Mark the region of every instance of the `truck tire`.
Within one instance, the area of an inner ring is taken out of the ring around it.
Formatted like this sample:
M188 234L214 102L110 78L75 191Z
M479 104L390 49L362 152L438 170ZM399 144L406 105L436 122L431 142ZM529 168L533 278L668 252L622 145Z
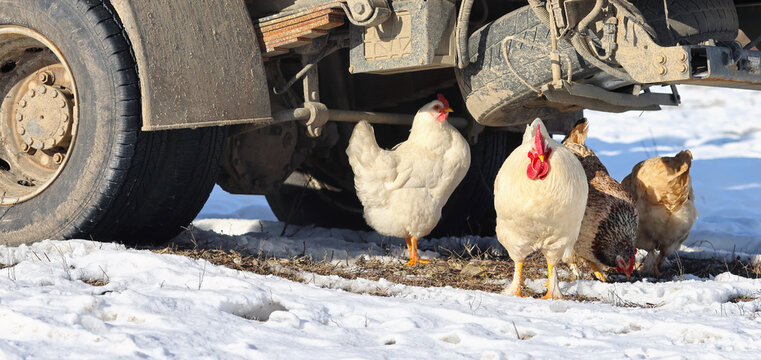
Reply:
M468 234L473 235L494 235L495 215L493 204L493 183L499 168L510 153L521 141L522 134L494 131L487 130L479 136L479 142L471 148L471 166L466 176L452 195L442 211L442 218L429 237L455 236ZM336 191L335 187L325 186L319 174L307 174L300 171L293 174L279 190L266 196L273 212L280 221L298 225L315 225L328 228L335 227L362 230L370 230L362 215L363 209L353 190Z
M540 22L529 6L524 6L484 26L470 36L469 41L470 65L461 71L458 77L461 91L470 114L481 124L491 126L520 125L537 117L548 118L558 114L558 110L531 102L539 99L538 89L552 80L550 59L547 55L550 49L550 30ZM568 42L561 41L558 48L563 55L563 79L567 76L569 60L574 79L594 74L599 70L582 61L573 48ZM502 45L506 38L505 49L510 62L506 61Z
M473 33L469 39L469 52L471 56L471 64L459 73L460 88L470 113L480 124L497 126L514 125L524 123L536 117L551 118L557 114L557 110L542 106L537 90L552 80L551 66L548 54L550 47L550 32L539 20L531 9L527 6L518 9L490 23ZM732 0L667 0L670 31L664 16L663 0L632 0L650 25L655 29L658 42L663 46L685 43L693 44L712 39L719 41L731 41L735 39L738 27L737 13ZM583 61L567 41L560 41L559 46L564 79L568 76L567 72L570 67L572 79L577 80L592 76L600 70ZM505 58L502 45L506 38L505 49L509 62Z
M678 44L696 44L711 39L718 41L732 41L736 38L739 25L737 11L733 0L667 0L664 8L664 0L631 0L632 4L640 10L647 23L655 30L657 38L656 42L662 46L672 46ZM668 21L666 21L666 7L668 11Z
M0 81L4 99L0 108L0 188L3 192L0 222L3 244L16 245L47 239L80 238L141 244L165 241L181 231L197 214L213 187L224 142L225 129L209 129L151 132L141 132L141 103L137 71L129 42L115 13L106 0L18 0L0 3Z
M452 195L442 211L442 217L439 223L432 233L432 237L473 235L490 236L495 234L496 214L494 207L494 180L504 161L515 148L522 143L522 133L499 131L492 131L487 128L479 137L478 143L471 147L471 165L466 176Z

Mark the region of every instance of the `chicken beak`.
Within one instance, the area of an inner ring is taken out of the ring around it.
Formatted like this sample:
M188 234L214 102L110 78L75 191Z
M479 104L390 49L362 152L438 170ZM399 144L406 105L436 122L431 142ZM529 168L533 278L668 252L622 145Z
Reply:
M448 107L449 108L444 109L445 114L446 113L450 113L454 111L453 109Z
M625 273L627 280L627 282L630 281L630 273Z
M541 162L544 162L544 155L539 155L539 158Z

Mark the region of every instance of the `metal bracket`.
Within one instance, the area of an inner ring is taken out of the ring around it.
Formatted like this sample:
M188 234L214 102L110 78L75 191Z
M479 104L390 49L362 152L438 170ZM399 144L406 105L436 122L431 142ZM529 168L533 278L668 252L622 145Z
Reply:
M306 102L303 107L309 110L309 118L306 123L307 132L310 137L319 137L322 133L322 129L324 125L328 122L330 116L330 112L325 104L318 102Z
M660 110L660 105L679 106L680 99L675 86L672 86L672 94L666 94L645 92L637 95L624 93L612 92L593 85L568 82L563 80L560 87L545 85L542 89L542 94L551 102L563 104L577 105L587 109L611 112L622 112L630 110Z
M323 126L329 121L329 112L327 106L320 102L319 81L319 75L318 68L316 65L308 71L303 80L304 102L304 108L308 109L310 113L309 118L306 122L307 132L310 137L318 137L321 135Z
M346 4L342 3L341 4L350 22L355 25L365 27L370 27L378 25L386 21L391 16L392 12L386 0L347 0Z

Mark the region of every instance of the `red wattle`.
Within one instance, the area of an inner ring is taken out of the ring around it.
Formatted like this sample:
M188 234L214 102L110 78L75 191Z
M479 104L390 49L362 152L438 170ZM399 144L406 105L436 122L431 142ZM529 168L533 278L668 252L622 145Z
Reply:
M443 112L435 119L439 122L442 123L446 121L447 121L448 117L448 113L444 112Z
M548 149L547 155L545 157L545 161L542 161L539 154L533 149L528 154L529 160L530 158L530 163L527 169L527 175L530 179L534 180L538 179L543 181L547 176L550 169L550 165L548 161L547 161L551 152L551 149Z

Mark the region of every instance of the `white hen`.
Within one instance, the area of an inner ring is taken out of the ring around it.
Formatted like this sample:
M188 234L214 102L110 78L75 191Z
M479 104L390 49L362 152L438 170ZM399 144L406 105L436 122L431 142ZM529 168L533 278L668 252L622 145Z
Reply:
M561 144L551 138L541 120L537 119L525 130L522 144L513 151L504 163L495 180L495 205L497 216L496 232L499 241L508 251L515 264L515 271L511 286L504 291L520 297L523 283L522 272L524 259L534 251L541 250L548 262L548 291L544 298L561 298L555 266L562 259L568 262L579 233L581 224L585 211L588 193L588 186L584 170L576 156Z
M417 251L417 239L429 234L441 218L441 210L454 190L464 177L470 165L470 147L459 132L447 122L448 113L452 111L443 96L439 95L439 99L425 105L416 114L408 139L389 150L382 149L377 144L372 126L363 120L356 125L346 150L350 164L355 174L355 186L358 197L364 207L364 217L369 225L383 235L405 238L409 252L410 259L407 265L428 262L419 259Z

